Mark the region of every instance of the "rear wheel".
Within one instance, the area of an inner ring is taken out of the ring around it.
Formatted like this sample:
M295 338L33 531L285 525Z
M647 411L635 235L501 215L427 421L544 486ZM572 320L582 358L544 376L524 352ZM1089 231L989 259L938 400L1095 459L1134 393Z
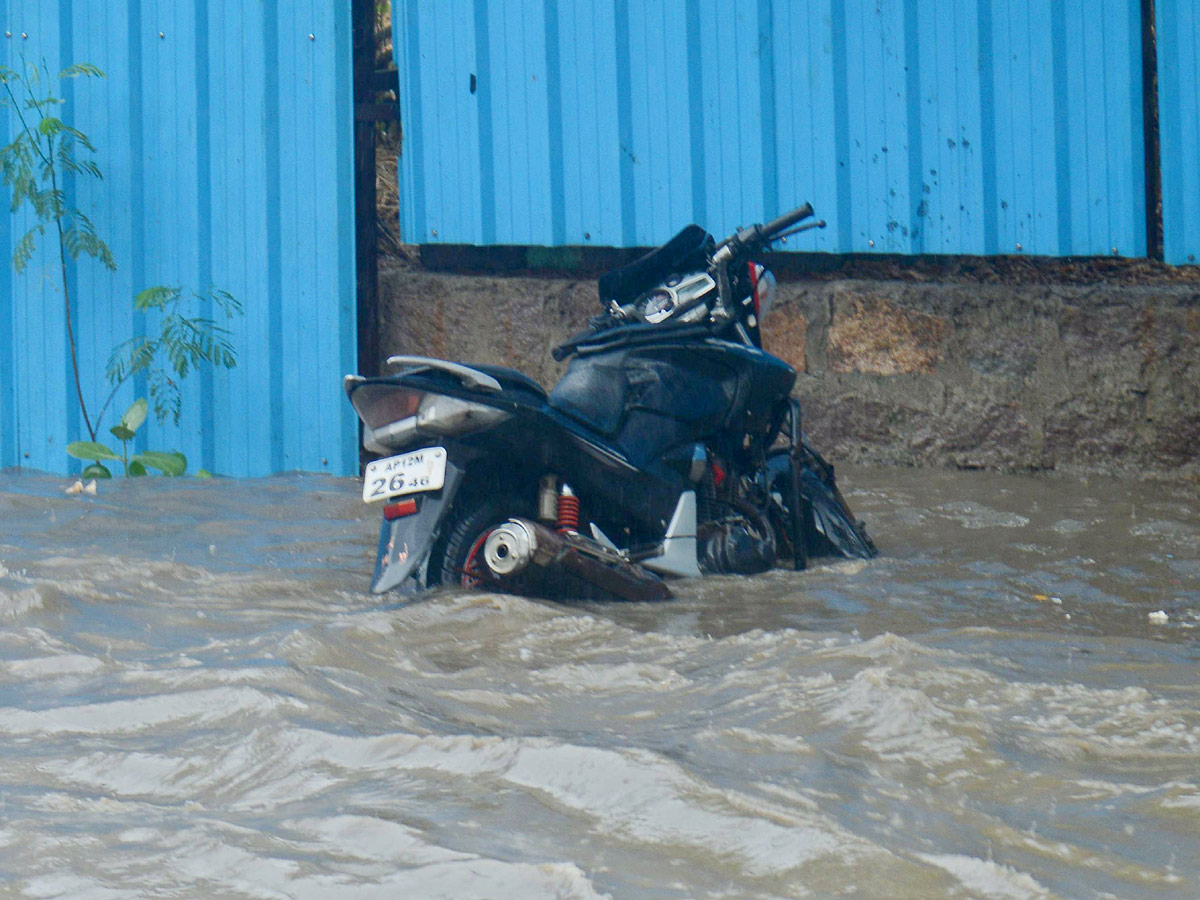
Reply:
M467 498L460 504L461 512L437 546L431 559L428 582L431 586L437 584L460 586L468 589L488 586L493 581L483 559L483 546L492 530L514 517L529 517L529 510L516 497L498 496Z

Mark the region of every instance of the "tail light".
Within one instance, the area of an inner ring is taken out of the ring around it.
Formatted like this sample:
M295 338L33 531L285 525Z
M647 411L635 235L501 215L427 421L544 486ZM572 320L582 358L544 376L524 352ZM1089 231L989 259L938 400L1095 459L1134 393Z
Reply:
M364 384L352 393L351 402L362 421L370 428L377 429L406 418L415 415L425 394L421 391L401 386L382 384Z
M455 436L495 425L509 418L510 414L487 405L390 383L352 383L348 384L351 402L364 425L363 446L374 453L387 454L416 442L419 438Z
M416 498L407 498L401 501L386 504L383 508L383 516L389 522L401 518L416 514L418 510L418 504Z

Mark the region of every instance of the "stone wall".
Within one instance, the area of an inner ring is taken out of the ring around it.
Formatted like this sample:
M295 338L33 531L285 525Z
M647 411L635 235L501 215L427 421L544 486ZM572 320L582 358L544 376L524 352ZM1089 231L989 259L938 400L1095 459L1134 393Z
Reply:
M872 463L1016 469L1139 472L1196 477L1200 470L1200 286L1193 284L985 284L961 282L847 279L804 281L781 282L775 308L765 322L765 348L788 361L799 373L796 392L804 404L808 436L833 459ZM441 274L410 266L381 271L381 346L385 354L410 353L506 365L523 370L549 388L564 368L551 359L551 348L581 328L598 307L594 280Z

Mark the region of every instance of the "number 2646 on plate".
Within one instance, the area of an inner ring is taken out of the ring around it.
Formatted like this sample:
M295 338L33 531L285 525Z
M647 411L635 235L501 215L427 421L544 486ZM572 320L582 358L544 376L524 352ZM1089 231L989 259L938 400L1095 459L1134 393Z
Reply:
M446 453L443 447L430 447L370 462L364 470L363 500L368 503L408 494L439 490L444 486L446 463Z

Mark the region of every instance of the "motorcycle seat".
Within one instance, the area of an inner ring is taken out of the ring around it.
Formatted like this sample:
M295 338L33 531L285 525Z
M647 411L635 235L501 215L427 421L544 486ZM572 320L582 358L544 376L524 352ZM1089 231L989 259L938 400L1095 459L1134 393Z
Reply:
M659 284L669 275L689 269L704 268L707 254L713 243L711 236L700 226L693 224L687 226L662 246L652 250L629 265L606 273L598 278L598 288L601 302L605 304L613 300L619 304L632 300Z
M541 385L529 376L517 370L503 366L488 364L470 364L472 368L491 376L501 383L502 387L524 389L532 392L540 399L546 399L546 391Z

